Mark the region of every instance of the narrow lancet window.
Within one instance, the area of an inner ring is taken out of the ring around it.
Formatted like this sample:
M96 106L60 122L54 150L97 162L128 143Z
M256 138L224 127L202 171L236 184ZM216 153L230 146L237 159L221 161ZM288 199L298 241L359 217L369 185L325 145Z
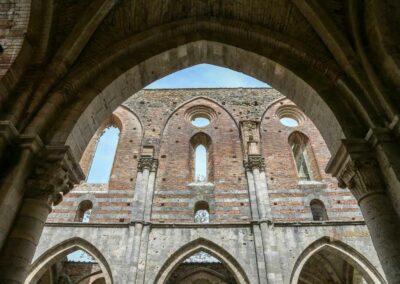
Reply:
M97 144L96 151L94 155L88 176L87 181L89 183L108 183L112 168L119 139L119 135L120 131L117 127L111 126L103 131Z
M195 181L198 182L206 182L207 180L207 150L205 146L201 144L200 144L196 146L195 151Z
M313 221L324 221L328 220L328 218L325 206L324 206L323 202L317 199L313 199L310 203L311 213L312 213Z
M291 148L297 171L299 179L302 181L308 181L320 179L316 163L311 147L309 140L303 133L295 132L290 135L289 139L289 143Z
M204 201L200 201L195 204L194 215L194 222L197 223L203 223L201 224L209 223L210 220L209 207L208 203Z
M190 166L191 164L191 170L190 172L191 178L194 182L198 183L213 182L213 148L211 138L206 134L201 132L196 134L192 137L190 141L191 157Z

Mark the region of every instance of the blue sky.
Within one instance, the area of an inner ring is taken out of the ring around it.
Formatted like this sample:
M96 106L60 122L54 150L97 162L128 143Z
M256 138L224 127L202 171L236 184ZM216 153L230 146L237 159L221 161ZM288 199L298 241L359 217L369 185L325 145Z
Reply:
M175 88L226 88L247 87L260 88L270 86L258 80L239 72L225 68L207 64L199 64L176 72L158 80L147 86L146 89ZM97 145L96 152L87 178L87 182L92 183L107 183L109 179L114 158L119 135L119 129L111 127L105 130ZM205 160L198 163L201 172L205 172L206 162Z
M248 87L252 87L256 88L261 87L269 87L268 85L254 78L233 70L209 64L199 64L176 72L162 78L152 83L145 88L148 89L173 88L225 88Z

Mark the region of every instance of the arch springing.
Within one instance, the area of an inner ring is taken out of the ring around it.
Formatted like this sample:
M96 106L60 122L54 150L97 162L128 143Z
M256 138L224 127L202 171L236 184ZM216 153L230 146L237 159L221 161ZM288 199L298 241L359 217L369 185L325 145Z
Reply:
M113 164L119 140L119 136L120 132L119 128L114 126L108 126L102 133L99 138L94 156L91 165L87 179L87 183L108 183L112 169Z

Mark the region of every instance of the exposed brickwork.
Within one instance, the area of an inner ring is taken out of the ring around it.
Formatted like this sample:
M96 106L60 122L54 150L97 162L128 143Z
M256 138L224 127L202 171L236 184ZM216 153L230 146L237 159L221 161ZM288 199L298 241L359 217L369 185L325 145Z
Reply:
M294 104L272 89L173 89L169 90L144 90L135 94L114 112L112 116L103 123L90 142L81 160L81 166L86 174L89 170L97 142L104 128L112 124L120 128L121 132L110 181L108 185L83 183L70 193L59 206L55 207L49 218L49 222L73 222L79 202L89 198L94 205L90 222L109 223L131 222L132 201L137 172L137 161L141 153L141 146L152 145L155 150L154 157L159 160L152 210L152 220L156 222L193 222L193 213L195 201L206 200L210 204L211 222L231 222L251 220L249 196L243 162L244 157L243 146L238 125L242 120L260 121L261 144L262 154L265 159L268 188L273 217L277 221L308 221L312 220L309 204L312 199L319 199L324 202L330 220L362 220L356 201L348 190L338 188L336 179L325 173L325 167L331 155L319 132L312 122L302 114L302 120L300 126L293 128L282 126L276 113L279 107ZM295 131L299 131L308 137L315 161L311 161L312 170L318 174L318 181L300 184L288 138ZM211 139L209 156L210 183L204 184L193 183L193 149L191 138L197 133L206 133ZM185 113L200 106L205 107L215 114L209 126L200 129L193 126Z

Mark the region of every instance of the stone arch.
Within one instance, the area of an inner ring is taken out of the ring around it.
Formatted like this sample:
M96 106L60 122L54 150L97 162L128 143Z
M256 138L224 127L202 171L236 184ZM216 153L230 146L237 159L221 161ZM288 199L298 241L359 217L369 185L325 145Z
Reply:
M75 237L70 239L66 240L55 246L49 249L36 259L33 264L32 263L24 284L36 283L45 272L49 268L63 257L76 250L81 249L87 252L92 256L93 256L99 265L104 275L105 281L106 284L113 284L111 269L109 266L107 261L100 251L93 245L87 241L79 237Z
M348 131L344 134L338 120L328 106L321 98L314 89L299 77L284 67L260 55L226 44L210 41L202 40L184 44L178 47L163 52L142 62L121 75L102 91L97 97L93 96L92 103L84 106L77 100L73 107L85 113L81 116L58 121L59 125L53 126L53 133L49 132L50 143L63 143L69 134L79 130L85 119L92 113L96 113L95 122L100 121L104 118L102 110L108 107L112 109L116 107L133 93L143 88L146 84L175 71L201 63L209 63L237 70L269 83L298 104L299 108L303 110L315 123L322 132L331 152L335 153L341 144L340 139L346 136L358 136L357 132L363 136L365 132L354 129ZM244 65L237 64L237 56L244 56L249 59ZM362 124L347 121L340 123L351 128L356 124L358 129ZM116 97L115 92L120 96L105 106L103 100L109 100ZM334 127L323 127L328 121L334 124ZM163 66L163 70L154 69L154 66ZM346 120L355 113L349 110L350 116L346 116ZM83 136L83 141L78 143L86 143L87 138ZM126 82L133 82L126 89ZM56 129L64 129L63 134ZM141 78L141 80L132 80L135 78ZM174 64L170 64L172 57ZM341 104L338 100L337 107ZM77 111L74 115L81 113ZM318 110L314 107L318 105ZM69 141L73 143L78 141Z
M155 279L155 284L164 284L170 275L178 265L188 257L198 252L203 251L218 259L225 265L235 278L238 283L242 284L246 283L250 283L244 270L236 259L232 256L225 250L216 244L210 241L203 238L199 238L195 240L190 242L183 246L170 256L160 269Z
M346 244L338 240L332 240L328 237L322 237L307 247L300 255L294 265L291 276L290 283L293 284L297 284L299 279L300 274L304 266L311 256L315 254L324 249L328 249L332 253L343 259L359 271L367 282L373 284L387 284L386 280L382 277L375 267L369 262L367 258L353 248Z

